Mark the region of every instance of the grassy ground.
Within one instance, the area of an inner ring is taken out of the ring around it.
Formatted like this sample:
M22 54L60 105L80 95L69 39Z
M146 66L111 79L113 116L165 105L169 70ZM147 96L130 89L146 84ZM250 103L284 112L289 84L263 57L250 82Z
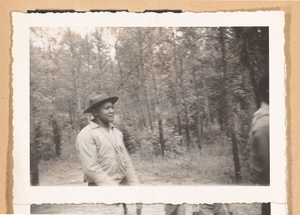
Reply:
M234 171L232 158L230 154L230 149L220 146L215 146L204 146L200 154L196 147L194 150L187 151L179 155L172 155L168 154L163 158L159 156L159 157L148 156L143 153L139 153L131 155L132 161L138 176L142 185L228 185L234 185ZM67 149L62 150L63 153L60 159L44 161L40 161L39 166L39 180L41 186L49 186L53 185L58 186L77 186L86 185L83 181L83 174L79 160L76 154L76 150L74 145L69 145Z
M83 175L80 162L76 159L65 160L61 159L59 160L41 161L39 165L39 185L42 186L87 186L87 184L83 182Z
M34 214L90 214L113 215L120 215L124 214L122 205L92 204L44 204L40 205L31 205L31 213ZM234 215L261 215L260 204L254 204L229 204L230 210ZM143 204L142 215L165 215L165 204ZM136 205L132 204L127 205L128 209L128 215L136 215ZM193 209L193 205L185 204L186 211L185 215L192 215ZM225 207L226 214L223 215L229 215L228 207ZM213 215L208 213L207 215Z
M232 175L234 174L234 170L232 167L232 159L224 155L217 156L209 152L209 149L204 149L201 153L197 150L184 153L183 155L172 158L164 157L166 158L157 157L151 160L142 159L144 158L138 155L133 155L132 158L137 174L142 184L147 185L212 185L233 184L234 182Z

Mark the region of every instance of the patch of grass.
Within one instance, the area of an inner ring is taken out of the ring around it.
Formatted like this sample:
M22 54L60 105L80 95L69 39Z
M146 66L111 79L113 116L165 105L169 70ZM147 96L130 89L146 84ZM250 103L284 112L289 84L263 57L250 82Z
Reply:
M215 145L208 145L203 147L202 151L200 153L196 148L192 150L186 151L181 155L171 158L167 156L163 157L154 157L151 161L148 159L144 159L144 156L139 156L139 154L132 155L132 161L142 184L151 185L201 185L205 184L209 185L216 184L220 185L223 184L234 184L234 171L232 158L230 155L230 147L222 147Z

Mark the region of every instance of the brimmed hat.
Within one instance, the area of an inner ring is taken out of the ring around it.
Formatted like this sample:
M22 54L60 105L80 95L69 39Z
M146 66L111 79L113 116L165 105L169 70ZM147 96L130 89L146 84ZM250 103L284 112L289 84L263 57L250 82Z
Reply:
M92 109L96 107L98 105L102 103L104 103L108 101L112 102L114 105L115 103L119 98L117 97L108 97L106 94L98 92L93 92L90 97L89 100L89 107L82 113L91 113Z

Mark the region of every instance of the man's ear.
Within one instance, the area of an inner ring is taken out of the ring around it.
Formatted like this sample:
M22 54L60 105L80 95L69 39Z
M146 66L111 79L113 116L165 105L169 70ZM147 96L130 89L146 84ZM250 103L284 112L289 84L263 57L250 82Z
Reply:
M93 108L92 110L92 114L94 117L97 116L97 108Z

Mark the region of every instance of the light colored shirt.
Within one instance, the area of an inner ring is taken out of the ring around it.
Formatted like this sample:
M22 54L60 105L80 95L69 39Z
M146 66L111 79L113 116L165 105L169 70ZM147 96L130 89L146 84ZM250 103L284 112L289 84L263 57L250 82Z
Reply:
M250 145L251 149L250 153L251 155L250 162L250 166L252 170L252 180L255 184L264 185L269 185L270 181L270 155L269 123L269 105L265 103L262 103L261 108L257 111L255 113L253 118L252 123L250 134Z
M131 160L123 142L123 134L111 124L110 125L108 130L91 121L89 125L82 129L78 135L76 143L78 154L81 161L83 171L85 174L85 180L89 182L94 182L98 186L106 185L111 186L123 184L132 185L138 185L138 179L135 173Z

